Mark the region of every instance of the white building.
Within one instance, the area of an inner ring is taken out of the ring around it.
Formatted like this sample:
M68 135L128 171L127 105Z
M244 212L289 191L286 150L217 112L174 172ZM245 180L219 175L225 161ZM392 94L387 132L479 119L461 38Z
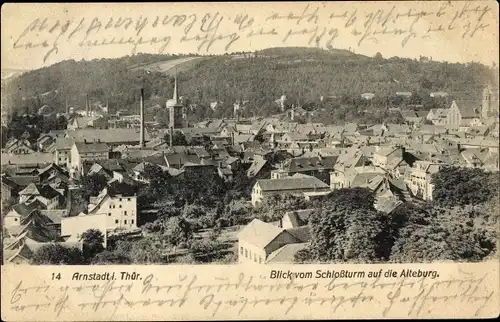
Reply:
M434 185L431 183L432 175L438 172L440 168L440 164L430 162L426 161L417 161L413 163L413 167L409 168L405 176L405 182L413 195L423 199L424 200L432 200L432 197Z

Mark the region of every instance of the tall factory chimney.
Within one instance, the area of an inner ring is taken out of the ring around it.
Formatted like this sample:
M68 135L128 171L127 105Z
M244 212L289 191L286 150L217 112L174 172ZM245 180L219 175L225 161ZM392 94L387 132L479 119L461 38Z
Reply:
M170 127L169 134L169 146L172 147L173 145L173 136L174 128L172 127Z
M89 116L89 105L88 92L86 95L85 101L86 99L86 116Z
M66 98L65 105L65 109L66 111L65 112L67 116L69 112L68 101Z
M140 145L141 147L145 147L145 142L144 119L144 90L142 87L140 90Z

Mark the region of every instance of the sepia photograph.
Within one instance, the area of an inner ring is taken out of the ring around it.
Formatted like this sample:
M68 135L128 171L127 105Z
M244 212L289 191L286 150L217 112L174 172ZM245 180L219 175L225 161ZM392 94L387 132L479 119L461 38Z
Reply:
M499 73L498 2L486 1L408 1L128 3L5 3L1 9L1 319L6 321L293 320L445 318L494 318L500 315L499 206Z
M232 50L240 36L219 34L209 41L186 34L182 38L198 41L194 51L178 51L169 38L152 37L147 28L172 26L183 32L201 19L187 15L166 15L137 20L121 17L87 19L80 31L77 20L67 22L51 17L22 20L22 27L4 50L23 59L2 60L1 145L2 255L3 265L74 265L153 264L157 265L317 263L417 263L441 261L474 262L495 258L498 248L499 144L498 57L491 56L481 61L459 59L441 52L397 51L363 51L357 46L336 46L331 30L316 31L313 47L306 40L302 46L286 45L295 30L276 37L279 41ZM463 11L478 22L497 4L486 2L477 7L454 3L441 10ZM65 56L58 55L59 47L42 38L44 31L66 39L73 37L81 43ZM254 28L251 15L231 17L247 33L274 34L273 29ZM319 18L315 3L305 4L300 19L308 23ZM130 23L141 38L124 40L119 28ZM343 23L357 13L348 9L329 14ZM221 23L218 14L202 18L206 31ZM291 19L289 15L271 14L265 20ZM212 53L210 46L228 48L223 54ZM112 51L113 57L98 54L102 47ZM156 50L140 51L144 43ZM106 39L109 29L117 35Z

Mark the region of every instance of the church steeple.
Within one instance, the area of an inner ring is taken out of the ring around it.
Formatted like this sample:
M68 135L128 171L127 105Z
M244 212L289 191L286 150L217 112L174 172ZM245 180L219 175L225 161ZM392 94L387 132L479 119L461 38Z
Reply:
M174 88L173 99L177 104L178 100L178 94L177 77L177 68L175 71L174 84Z

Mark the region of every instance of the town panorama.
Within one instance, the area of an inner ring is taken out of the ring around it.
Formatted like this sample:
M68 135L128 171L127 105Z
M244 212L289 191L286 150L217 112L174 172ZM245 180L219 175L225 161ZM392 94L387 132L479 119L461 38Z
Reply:
M434 61L431 56L418 59L360 55L348 50L285 47L215 56L138 54L115 59L64 61L38 70L2 70L2 135L1 140L2 257L4 265L19 264L93 265L98 264L174 264L383 263L446 261L483 261L497 253L499 148L498 70L477 63L457 64Z

